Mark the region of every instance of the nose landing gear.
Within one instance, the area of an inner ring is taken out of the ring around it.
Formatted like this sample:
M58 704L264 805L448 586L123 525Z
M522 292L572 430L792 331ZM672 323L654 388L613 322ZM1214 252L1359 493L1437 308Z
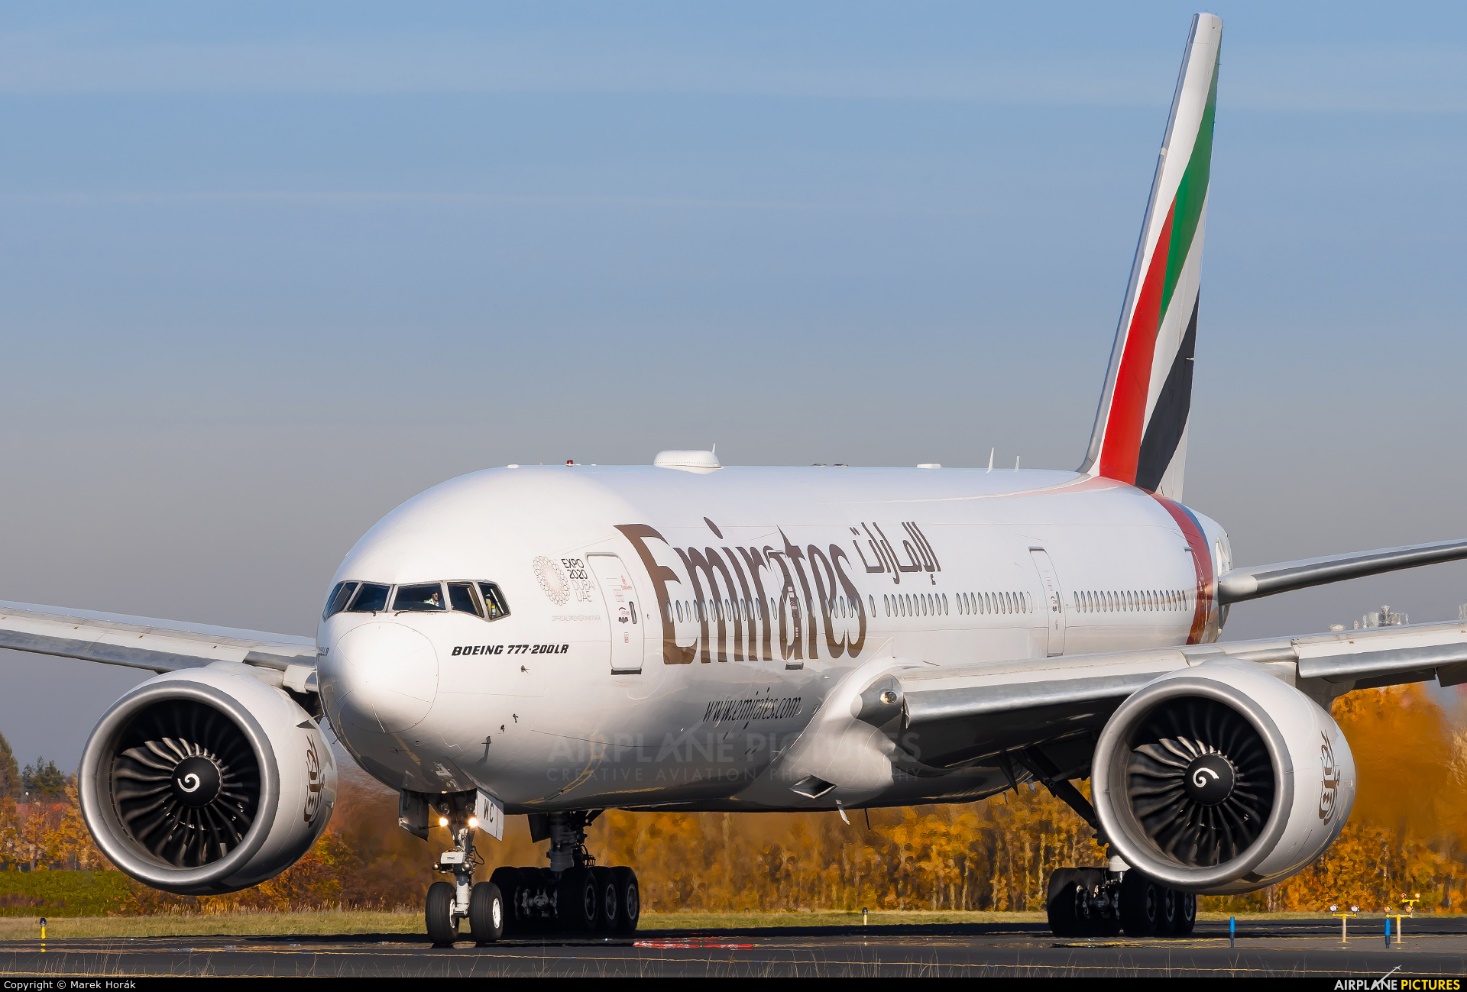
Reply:
M493 881L473 883L473 872L484 863L475 850L473 834L478 825L467 808L455 803L445 811L439 822L448 828L456 846L439 857L435 870L453 876L453 882L440 881L430 885L426 899L425 918L428 935L435 947L451 947L458 938L461 921L468 920L472 938L478 946L483 946L497 941L503 935L505 919L505 903L500 889Z

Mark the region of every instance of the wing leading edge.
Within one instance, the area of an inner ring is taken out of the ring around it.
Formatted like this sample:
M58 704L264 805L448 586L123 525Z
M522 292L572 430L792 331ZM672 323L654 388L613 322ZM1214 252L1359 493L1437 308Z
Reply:
M1231 569L1218 579L1216 592L1218 603L1225 605L1309 587L1415 567L1467 559L1467 541L1457 540L1350 553L1254 567Z
M1327 706L1335 696L1354 689L1437 679L1443 686L1467 682L1467 623L1456 622L1109 653L956 668L906 668L887 673L863 696L858 718L874 725L898 730L902 747L929 767L951 767L1061 739L1096 733L1121 702L1150 681L1169 672L1223 659L1255 662ZM1083 747L1076 755L1089 756Z
M244 664L279 674L283 686L298 692L314 692L317 649L314 640L309 638L140 617L81 611L31 604L0 602L0 648L140 669L159 673L223 662Z

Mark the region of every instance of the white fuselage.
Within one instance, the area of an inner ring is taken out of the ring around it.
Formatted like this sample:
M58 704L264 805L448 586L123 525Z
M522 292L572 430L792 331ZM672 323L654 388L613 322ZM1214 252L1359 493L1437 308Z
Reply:
M1051 656L1171 645L1216 638L1220 619L1210 595L1211 578L1227 566L1227 537L1215 523L1129 486L1068 472L933 469L735 468L695 471L666 468L561 466L494 469L454 479L417 496L381 520L347 555L335 579L395 584L466 580L497 582L509 614L492 621L464 612L338 612L319 627L320 683L327 714L345 746L371 774L393 788L432 793L485 789L513 813L539 810L666 806L687 809L787 809L896 804L988 794L1008 784L996 768L976 766L943 777L911 779L821 759L828 788L813 799L792 786L822 735L835 742L851 720L851 688L896 667L1016 663Z

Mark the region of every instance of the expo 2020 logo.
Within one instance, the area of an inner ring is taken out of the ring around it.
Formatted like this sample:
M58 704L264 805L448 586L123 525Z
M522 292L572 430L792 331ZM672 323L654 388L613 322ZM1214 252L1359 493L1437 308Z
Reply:
M564 606L568 602L570 594L570 585L560 565L548 557L540 556L534 559L534 570L540 586L550 601L558 606Z

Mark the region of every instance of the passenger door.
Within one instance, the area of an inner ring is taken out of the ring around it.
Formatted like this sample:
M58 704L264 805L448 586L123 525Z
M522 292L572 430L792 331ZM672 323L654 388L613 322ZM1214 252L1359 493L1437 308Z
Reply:
M610 663L612 673L636 673L642 670L644 646L643 630L636 602L637 596L630 572L615 554L592 554L587 556L587 564L595 578L609 620L610 632Z
M1052 657L1064 654L1066 635L1066 621L1063 594L1050 558L1043 547L1031 547L1030 552L1041 582L1044 598L1043 614L1047 622L1047 655Z

